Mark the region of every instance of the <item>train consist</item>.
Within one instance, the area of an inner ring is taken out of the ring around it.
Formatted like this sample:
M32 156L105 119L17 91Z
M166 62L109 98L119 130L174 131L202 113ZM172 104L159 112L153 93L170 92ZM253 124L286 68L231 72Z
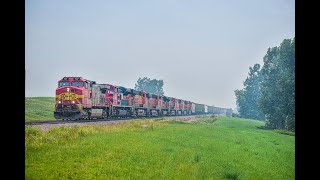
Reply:
M222 108L200 104L189 101L157 94L153 94L143 91L137 91L133 89L107 84L98 84L94 81L87 80L81 77L63 77L58 83L58 87L56 90L56 101L54 115L55 119L99 119L121 117L147 117L170 116L192 115L211 114L219 114L231 116L232 110L230 109Z

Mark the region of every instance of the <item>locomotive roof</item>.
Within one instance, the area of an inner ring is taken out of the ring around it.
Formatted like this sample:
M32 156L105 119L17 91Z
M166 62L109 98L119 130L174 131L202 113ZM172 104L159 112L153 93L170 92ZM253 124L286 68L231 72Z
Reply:
M89 82L93 84L96 84L96 81L93 81L85 79L86 82Z
M67 76L63 77L60 81L67 80L83 80L87 82L89 82L93 84L97 83L96 82L91 80L85 79L80 76Z
M81 77L77 76L66 76L61 79L62 80L71 80L69 79L76 80L86 80Z

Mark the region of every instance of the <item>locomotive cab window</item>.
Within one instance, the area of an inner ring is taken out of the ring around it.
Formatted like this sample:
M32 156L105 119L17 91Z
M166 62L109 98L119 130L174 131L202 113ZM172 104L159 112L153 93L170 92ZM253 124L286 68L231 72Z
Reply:
M80 82L74 81L73 83L72 81L72 86L82 86L80 87L84 86L84 82Z
M61 81L60 83L59 81L59 86L70 86L70 82L66 81Z

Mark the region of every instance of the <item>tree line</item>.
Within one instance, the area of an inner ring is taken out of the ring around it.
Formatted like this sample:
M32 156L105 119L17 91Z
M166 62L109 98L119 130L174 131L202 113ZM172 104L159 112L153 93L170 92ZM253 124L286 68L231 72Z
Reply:
M164 83L164 81L163 80L151 79L147 77L143 77L138 79L136 84L135 85L135 90L141 91L142 90L150 93L164 95L163 87Z
M267 52L263 59L263 64L262 68L259 64L254 64L254 66L249 68L248 76L243 84L244 88L240 90L235 90L236 100L240 117L261 120L266 120L266 127L272 129L286 129L291 131L295 131L295 38L291 39L284 39L279 47L268 48Z

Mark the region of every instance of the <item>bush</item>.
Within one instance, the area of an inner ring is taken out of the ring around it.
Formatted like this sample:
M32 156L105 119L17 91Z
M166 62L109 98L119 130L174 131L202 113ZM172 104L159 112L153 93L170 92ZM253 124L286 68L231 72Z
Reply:
M240 118L240 115L237 113L232 113L232 117L236 117Z

